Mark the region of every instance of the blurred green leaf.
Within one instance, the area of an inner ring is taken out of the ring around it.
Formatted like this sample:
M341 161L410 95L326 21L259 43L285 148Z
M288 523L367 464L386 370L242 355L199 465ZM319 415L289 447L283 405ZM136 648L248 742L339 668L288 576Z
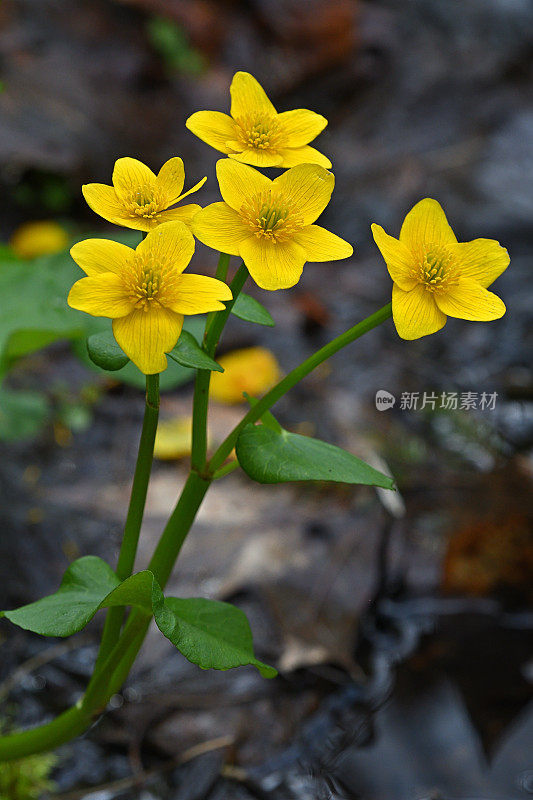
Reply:
M7 441L30 438L37 434L49 418L50 410L47 399L42 393L22 391L12 391L0 386L0 440Z
M193 75L200 75L205 70L205 60L201 53L196 50L191 46L183 29L175 22L169 18L154 16L147 22L147 32L149 40L153 48L160 56L169 72L180 72Z
M241 292L237 298L230 312L242 320L247 321L265 326L274 327L275 323L268 310L261 305L256 299L242 292Z

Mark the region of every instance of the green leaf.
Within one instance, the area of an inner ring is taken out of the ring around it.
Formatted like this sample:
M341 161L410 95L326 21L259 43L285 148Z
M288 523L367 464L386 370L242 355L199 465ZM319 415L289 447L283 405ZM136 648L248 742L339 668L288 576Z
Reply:
M115 371L120 369L128 363L130 359L122 350L116 341L111 330L91 335L87 341L87 350L90 358L96 365L105 370L111 371Z
M246 615L238 608L228 603L200 598L179 599L175 598L169 598L165 601L166 615L156 615L156 622L163 633L189 661L196 664L202 669L211 669L223 670L251 664L256 667L263 677L270 678L278 674L275 669L257 660L254 655L252 635Z
M243 612L230 604L204 599L165 598L153 574L147 570L137 573L121 583L111 568L102 560L93 556L85 556L72 563L67 569L57 592L42 599L17 609L0 613L19 627L46 636L65 637L81 631L100 609L116 606L133 606L153 615L160 630L188 660L204 669L212 668L223 670L245 665L254 665L264 677L272 677L277 673L275 669L257 660L254 655L251 630Z
M283 430L279 433L270 426L248 424L242 431L237 441L236 452L240 466L254 480L260 483L277 483L291 481L328 481L376 486L389 489L394 489L394 481L343 449L322 441Z
M49 405L45 396L37 392L21 391L12 391L1 387L0 392L0 440L7 441L30 438L36 435L47 421L50 411Z
M176 362L183 366L196 369L202 369L214 371L223 372L223 368L215 361L207 355L197 342L193 335L183 329L174 349L166 354Z
M242 292L241 292L237 298L230 312L242 320L266 326L273 327L275 323L268 310L261 305L256 299Z

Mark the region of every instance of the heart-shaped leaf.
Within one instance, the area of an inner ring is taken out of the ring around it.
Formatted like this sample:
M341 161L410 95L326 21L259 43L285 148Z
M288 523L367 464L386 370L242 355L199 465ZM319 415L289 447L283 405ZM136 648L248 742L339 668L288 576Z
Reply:
M261 483L277 483L291 481L328 481L376 486L388 489L394 489L393 480L343 449L320 440L288 432L282 429L278 431L271 426L251 424L244 427L237 441L236 452L240 466L254 480Z
M174 348L166 354L176 362L183 366L191 368L222 372L224 371L220 365L206 354L198 344L195 338L189 332L182 330L181 334Z
M247 294L241 292L235 301L230 312L242 320L265 326L273 327L275 323L272 317L266 308L254 298Z

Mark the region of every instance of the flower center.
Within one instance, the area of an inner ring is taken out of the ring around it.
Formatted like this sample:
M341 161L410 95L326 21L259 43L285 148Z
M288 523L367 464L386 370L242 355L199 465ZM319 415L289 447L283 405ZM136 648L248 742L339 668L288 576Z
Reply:
M141 217L145 219L157 219L161 211L164 210L164 202L160 195L152 185L142 185L130 191L125 201L131 216Z
M245 149L266 150L275 148L279 138L278 125L274 117L269 116L255 117L249 115L235 120L237 124L237 137L239 142Z
M443 246L430 246L422 256L418 266L412 270L412 277L425 286L426 290L432 293L439 293L447 290L458 282L459 274L454 256Z
M240 213L242 218L251 227L254 234L259 238L266 238L274 242L284 241L291 237L297 230L303 226L303 221L295 217L291 212L284 198L279 195L272 196L272 192L266 191L246 201L241 208Z
M122 275L126 288L135 307L147 311L154 302L165 306L165 300L174 293L180 275L172 267L165 263L158 257L151 254L142 254L136 253L132 260L125 268Z

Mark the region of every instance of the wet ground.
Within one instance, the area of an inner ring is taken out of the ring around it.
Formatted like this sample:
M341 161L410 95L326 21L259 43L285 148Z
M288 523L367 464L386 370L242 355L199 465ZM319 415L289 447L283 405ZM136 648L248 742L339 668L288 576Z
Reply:
M5 3L7 26L1 34L8 65L22 85L0 139L0 159L7 164L16 144L20 167L2 172L7 188L24 170L50 166L78 187L83 180L106 180L115 156L127 150L155 164L178 151L186 157L191 183L205 172L212 178L214 154L183 131L184 109L223 108L225 88L234 69L252 63L282 108L304 106L318 109L331 119L321 146L337 165L337 189L323 223L358 244L353 260L332 265L307 266L301 283L293 291L273 294L251 290L268 307L277 322L273 330L231 320L223 348L259 343L272 348L285 371L334 335L389 301L390 281L370 238L369 222L379 221L396 234L404 214L420 196L436 196L446 208L460 239L493 236L510 248L512 265L494 288L507 302L508 314L495 324L471 324L451 319L439 335L407 344L398 339L390 322L334 358L328 367L311 376L275 409L286 427L340 444L367 460L379 459L395 474L401 494L393 505L364 487L286 485L255 486L236 473L215 484L202 509L169 591L223 598L239 604L249 614L259 657L280 666L280 677L267 683L250 670L202 674L153 631L125 690L99 724L83 738L61 750L55 777L58 797L102 800L519 800L533 794L531 684L531 445L533 440L530 279L532 240L531 4L519 0L470 0L457 15L453 3L314 3L319 27L307 26L297 46L288 34L296 3L221 4L232 34L209 23L212 2L194 17L196 27L178 17L195 3L172 10L184 25L190 24L198 47L207 47L212 67L201 79L160 73L140 24L157 3L80 3L75 25L52 3L49 20L28 16L28 3ZM90 426L71 435L56 425L34 442L0 445L0 599L2 608L26 602L56 588L62 573L72 558L92 552L112 561L116 557L142 413L142 395L131 388L103 386ZM1 677L22 666L11 683L3 713L32 725L76 701L90 672L100 619L70 644L44 641L1 623ZM12 379L17 386L44 385L55 397L61 384L75 395L97 379L78 363L65 345L30 358ZM184 465L156 464L144 525L139 567L145 563L187 472ZM402 408L402 394L497 393L495 409ZM162 417L188 412L190 386L168 393L163 399ZM238 417L240 410L215 408L211 421L213 438L219 440ZM120 17L120 69L110 59L109 31ZM128 125L150 85L150 120ZM393 409L377 411L373 397L384 388L397 399ZM351 31L344 48L327 45L339 42L339 30ZM87 60L99 30L98 58ZM94 83L108 79L109 92L94 91ZM68 210L89 222L75 200ZM214 179L203 200L216 199ZM199 248L207 268L213 255ZM46 25L36 45L36 27Z

